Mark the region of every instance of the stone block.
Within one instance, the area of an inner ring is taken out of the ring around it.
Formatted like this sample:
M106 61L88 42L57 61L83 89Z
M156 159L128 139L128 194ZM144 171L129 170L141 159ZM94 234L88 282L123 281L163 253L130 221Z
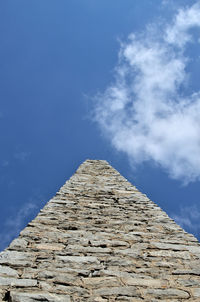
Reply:
M179 299L188 299L190 298L190 294L187 291L174 288L170 288L166 289L148 289L144 291L144 297L149 295L153 298L156 298L161 300L172 299L174 298Z

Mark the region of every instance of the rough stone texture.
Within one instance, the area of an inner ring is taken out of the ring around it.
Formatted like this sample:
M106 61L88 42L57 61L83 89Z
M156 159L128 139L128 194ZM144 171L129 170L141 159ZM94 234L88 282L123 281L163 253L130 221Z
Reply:
M46 205L39 214L20 234L19 238L15 239L6 250L0 254L0 300L14 302L32 302L36 301L63 302L86 301L92 302L121 301L147 302L166 301L170 302L187 301L200 301L200 246L196 238L184 231L155 204L133 186L105 161L86 160L79 168L75 174Z

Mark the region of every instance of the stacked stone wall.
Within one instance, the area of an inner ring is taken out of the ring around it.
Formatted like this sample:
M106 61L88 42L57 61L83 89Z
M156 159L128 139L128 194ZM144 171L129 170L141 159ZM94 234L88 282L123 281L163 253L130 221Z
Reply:
M63 302L87 301L91 302L122 301L146 302L167 301L173 302L184 301L200 301L200 246L197 240L177 225L173 220L145 195L141 193L105 161L86 160L72 177L46 205L37 216L20 234L0 256L0 300L14 302L32 302L36 301Z

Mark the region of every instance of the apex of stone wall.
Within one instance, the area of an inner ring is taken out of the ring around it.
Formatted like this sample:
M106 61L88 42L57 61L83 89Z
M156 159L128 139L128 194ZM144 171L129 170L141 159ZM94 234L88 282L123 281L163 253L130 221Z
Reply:
M40 212L36 218L30 223L0 256L0 300L14 302L32 302L37 301L62 302L87 301L91 302L120 301L148 302L165 301L200 301L200 246L197 240L178 226L173 220L145 195L141 193L104 160L86 160L76 172L61 188Z

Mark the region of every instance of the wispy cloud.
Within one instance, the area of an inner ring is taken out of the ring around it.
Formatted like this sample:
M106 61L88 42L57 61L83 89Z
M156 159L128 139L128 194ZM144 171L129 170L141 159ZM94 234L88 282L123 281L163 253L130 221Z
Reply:
M176 222L178 224L183 228L190 232L194 233L199 239L200 233L200 222L199 224L200 218L200 209L197 205L193 205L191 206L181 207L181 208L178 214L172 214L171 216Z
M198 3L197 3L192 6L186 9L180 9L178 13L175 17L173 23L173 24L168 26L166 32L166 36L165 38L167 42L176 45L180 47L182 47L186 45L186 43L190 42L194 39L193 38L192 34L189 32L192 28L200 26L200 4Z
M23 162L27 160L30 156L30 152L20 151L18 153L17 151L14 155L14 158L18 160Z
M5 167L9 166L9 161L7 160L3 160L1 163L2 168L3 167Z
M125 152L133 165L151 160L158 164L173 178L186 183L200 179L200 91L188 96L182 92L187 91L186 86L188 80L187 67L189 60L186 56L185 51L188 44L193 42L193 35L192 28L200 28L200 4L196 4L191 7L179 10L170 24L152 24L147 27L145 32L131 34L126 42L122 43L119 54L119 62L115 69L115 80L104 92L96 96L95 111L95 118L103 132L117 150Z
M3 227L0 233L0 250L4 249L14 238L18 236L19 232L24 228L26 224L31 218L38 209L39 207L38 202L34 200L35 201L30 201L27 203L16 212L15 215L12 215L6 219Z

